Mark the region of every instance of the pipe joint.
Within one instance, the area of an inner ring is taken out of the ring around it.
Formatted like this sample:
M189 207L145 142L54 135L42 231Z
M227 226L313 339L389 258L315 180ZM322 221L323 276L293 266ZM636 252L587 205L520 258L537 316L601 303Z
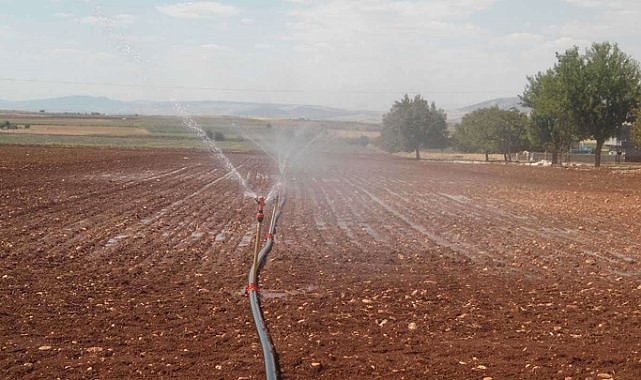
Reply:
M246 297L248 297L250 293L251 292L253 291L258 293L259 291L258 285L255 283L250 283L245 287L243 295Z
M264 215L265 197L259 195L256 199L258 209L257 211L256 218L259 223L263 221L264 217Z

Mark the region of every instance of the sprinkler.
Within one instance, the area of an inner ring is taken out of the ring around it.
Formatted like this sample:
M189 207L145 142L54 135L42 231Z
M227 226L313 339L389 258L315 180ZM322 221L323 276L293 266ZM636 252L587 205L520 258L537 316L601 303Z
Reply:
M265 197L259 195L256 199L257 205L258 203L258 208L256 216L258 223L262 223L264 216Z
M258 257L260 246L262 224L264 217L265 197L259 195L256 199L258 209L257 210L256 218L257 220L257 225L255 241L255 245L253 261L253 271L257 272Z

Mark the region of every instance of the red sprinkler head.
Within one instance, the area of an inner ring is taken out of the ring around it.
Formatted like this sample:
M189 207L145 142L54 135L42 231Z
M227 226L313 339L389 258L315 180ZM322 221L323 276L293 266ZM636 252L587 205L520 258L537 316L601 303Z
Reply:
M258 222L262 222L264 217L264 215L265 197L261 196L257 196L256 200L258 204L258 208L256 216Z

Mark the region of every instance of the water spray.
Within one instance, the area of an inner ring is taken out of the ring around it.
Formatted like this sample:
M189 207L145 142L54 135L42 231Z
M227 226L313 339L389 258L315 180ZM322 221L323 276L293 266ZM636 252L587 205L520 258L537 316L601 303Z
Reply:
M242 187L244 196L252 198L257 198L256 192L252 190L238 170L224 153L221 148L217 146L214 140L209 138L197 122L180 103L174 101L173 105L178 115L182 118L184 127L192 130L200 139L206 143L210 151L217 160L223 164L226 169L232 176Z

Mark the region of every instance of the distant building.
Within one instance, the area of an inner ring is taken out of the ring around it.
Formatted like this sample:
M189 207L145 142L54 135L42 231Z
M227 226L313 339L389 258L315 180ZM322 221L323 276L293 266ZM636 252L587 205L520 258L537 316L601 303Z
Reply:
M623 141L620 139L615 137L611 137L605 141L604 146L610 150L615 151L622 149Z
M621 137L607 139L604 145L612 152L621 153L623 157L626 162L641 162L641 152L630 139L630 133L629 128L624 128L623 132Z

